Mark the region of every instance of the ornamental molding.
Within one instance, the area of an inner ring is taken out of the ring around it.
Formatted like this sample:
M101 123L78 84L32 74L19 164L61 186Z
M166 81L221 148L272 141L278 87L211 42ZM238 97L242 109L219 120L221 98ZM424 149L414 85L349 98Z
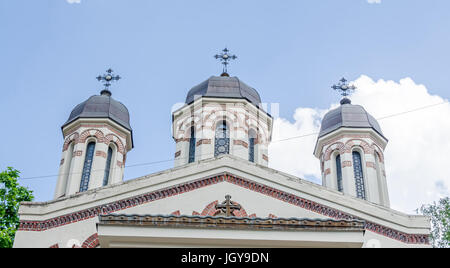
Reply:
M192 191L197 189L224 182L230 183L244 188L279 200L309 211L337 220L365 220L361 218L353 215L298 196L290 193L285 192L269 186L236 176L228 173L199 179L154 191L120 200L67 214L42 221L20 220L18 231L44 231L73 223L91 219L98 216L111 214L115 212L138 206ZM408 244L429 244L429 235L425 234L409 234L369 221L365 221L365 230L371 231L389 238Z

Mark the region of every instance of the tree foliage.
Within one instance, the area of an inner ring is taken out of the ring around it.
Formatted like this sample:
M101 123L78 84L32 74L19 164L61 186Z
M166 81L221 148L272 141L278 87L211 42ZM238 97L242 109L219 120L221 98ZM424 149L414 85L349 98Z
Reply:
M450 248L450 200L449 196L444 198L440 199L438 203L434 202L433 204L429 205L423 205L420 209L420 211L423 215L431 217L431 223L432 227L431 234L431 239L433 247L444 248Z
M8 166L7 170L0 173L0 248L9 248L13 246L14 239L16 231L19 225L19 218L18 211L20 202L25 201L32 201L34 197L31 190L18 184L17 178L19 177L20 172Z

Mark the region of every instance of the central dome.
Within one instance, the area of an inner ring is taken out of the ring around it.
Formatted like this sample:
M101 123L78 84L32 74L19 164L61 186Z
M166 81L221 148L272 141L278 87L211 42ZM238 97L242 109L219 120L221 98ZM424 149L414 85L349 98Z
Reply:
M186 98L186 105L191 103L198 98L203 97L226 98L232 98L245 99L253 104L258 107L260 107L261 99L257 91L253 88L249 86L242 82L239 78L235 77L219 76L221 77L213 76L209 78L209 79L194 87L190 90Z

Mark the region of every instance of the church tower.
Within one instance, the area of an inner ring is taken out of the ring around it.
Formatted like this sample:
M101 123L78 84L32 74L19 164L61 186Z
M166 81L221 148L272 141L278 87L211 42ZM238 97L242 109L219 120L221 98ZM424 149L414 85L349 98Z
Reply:
M100 95L95 95L75 107L72 111L68 119L62 126L64 141L58 179L55 192L55 199L81 192L117 183L122 182L127 152L133 148L133 141L128 109L121 103L113 99L109 90L112 81L119 80L119 76L113 76L110 68L105 75L96 78L100 81L104 81L105 89L101 91Z
M236 56L228 54L229 50L225 49L220 55L215 55L216 59L220 59L225 67L221 76L213 76L190 90L187 95L185 105L172 113L173 125L172 130L173 137L176 143L175 166L180 166L201 160L226 154L230 154L264 166L268 166L268 148L272 135L272 116L263 110L260 97L257 91L243 82L238 77L230 77L226 69L230 59L236 59Z
M314 155L320 160L323 186L342 192L344 194L354 196L386 207L390 207L386 178L384 159L384 151L388 141L383 134L379 125L375 118L368 113L361 105L353 105L347 97L350 91L354 90L355 86L349 86L346 80L343 78L338 85L331 87L341 91L344 97L341 101L339 107L327 113L323 118L319 135L315 148Z

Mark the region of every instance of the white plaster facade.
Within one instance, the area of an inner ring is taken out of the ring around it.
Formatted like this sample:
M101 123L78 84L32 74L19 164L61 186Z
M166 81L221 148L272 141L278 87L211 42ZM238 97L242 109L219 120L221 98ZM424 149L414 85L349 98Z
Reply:
M364 231L361 243L363 246L396 247L429 247L426 241L413 239L402 240L402 237L426 237L429 233L430 226L428 217L407 215L339 192L260 165L254 164L235 156L225 155L218 158L205 160L117 184L91 190L44 203L29 202L22 203L19 211L21 224L16 236L14 247L48 247L56 245L62 247L77 245L82 246L87 239L97 234L102 242L102 234L109 234L105 239L117 246L163 246L163 244L152 244L156 238L142 231L134 230L146 238L143 245L137 239L133 245L131 237L117 237L111 240L111 227L97 229L98 216L87 212L103 208L104 214L111 213L146 215L169 215L177 211L182 215L194 215L201 212L213 201L222 201L225 195L230 194L233 200L241 204L247 213L257 217L265 218L271 214L281 218L331 218L329 211L339 212L372 223L367 227L373 229ZM238 240L235 233L225 245L230 247L251 246L261 246L260 235L265 231L244 231ZM316 237L324 240L322 233L316 235L304 233L292 237L295 241L288 242L286 246L331 246L331 244L316 244L307 237ZM345 247L346 240L352 246L360 234L351 231L345 239L345 233L334 234L329 232L329 241L340 240L339 246ZM200 180L221 174L231 174L242 179L239 183L226 180L208 184ZM275 195L274 191L284 196L288 194L311 202L311 207L303 207ZM188 231L195 238L191 245L199 246L203 230L193 230ZM265 246L280 246L280 239L271 239L272 235L268 235L265 240ZM223 231L212 228L209 232L213 238L223 236ZM136 200L142 200L144 195L154 193L156 197L152 200L142 201L138 204ZM164 246L181 246L187 243L178 244L173 240L169 240ZM124 207L113 210L107 210L120 202L124 203ZM169 235L174 236L179 230L165 231ZM214 246L209 239L204 245ZM270 193L259 189L272 188ZM186 190L176 193L180 187ZM249 187L249 181L256 186ZM255 238L251 244L253 233ZM322 208L318 211L319 204Z
M59 174L54 197L55 199L74 194L80 191L80 186L88 143L94 142L95 146L92 165L89 180L88 189L92 189L102 187L105 177L105 172L108 154L108 149L111 148L112 154L107 184L115 184L123 181L124 167L127 152L132 149L132 143L131 132L110 119L104 118L79 118L62 129L64 138L62 157L60 164Z
M384 162L384 150L387 144L387 140L371 128L346 128L344 127L330 133L318 139L315 149L314 154L320 161L322 174L322 182L323 186L333 189L338 190L338 183L336 158L339 154L340 158L342 177L342 193L357 197L355 184L354 163L352 156L352 152L358 152L361 156L365 195L365 199L371 202L388 207L390 206Z

